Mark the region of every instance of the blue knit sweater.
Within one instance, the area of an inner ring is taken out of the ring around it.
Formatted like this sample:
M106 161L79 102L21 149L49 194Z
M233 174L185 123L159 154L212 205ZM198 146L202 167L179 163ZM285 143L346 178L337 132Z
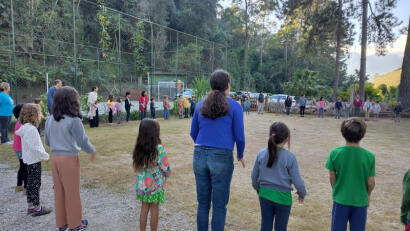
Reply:
M229 112L226 116L220 117L214 120L201 116L200 110L203 100L197 105L192 121L190 134L196 145L233 150L236 142L237 150L237 158L243 158L243 156L245 145L244 126L243 117L243 111L241 105L232 99L231 98L227 98L229 105Z

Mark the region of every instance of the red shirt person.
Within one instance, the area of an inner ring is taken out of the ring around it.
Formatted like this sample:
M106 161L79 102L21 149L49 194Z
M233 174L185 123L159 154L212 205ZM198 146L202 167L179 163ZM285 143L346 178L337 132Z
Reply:
M141 95L139 99L139 104L140 116L141 120L145 118L146 116L147 107L148 101L148 96L147 96L145 91L142 91Z
M354 116L355 116L359 117L360 115L360 111L363 105L363 103L362 99L358 96L354 99L353 103L354 109Z

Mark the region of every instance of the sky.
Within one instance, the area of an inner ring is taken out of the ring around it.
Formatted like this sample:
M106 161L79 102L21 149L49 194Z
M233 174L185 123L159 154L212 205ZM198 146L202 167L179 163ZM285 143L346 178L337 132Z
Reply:
M398 39L392 44L387 48L388 52L385 56L377 56L373 45L368 45L367 54L367 73L372 77L376 74L383 74L394 70L401 67L407 38L407 35L400 35ZM350 53L349 57L346 61L348 74L353 74L355 71L355 69L359 69L360 65L360 50L361 50L359 38L360 33L360 23L355 23L356 36L355 40L354 45L349 48ZM402 25L396 29L397 33L399 29L408 24L410 15L410 0L398 0L397 7L393 10L393 14L398 17L401 22L402 20ZM221 0L220 2L223 7L228 7L232 4L232 0ZM271 30L276 31L279 25ZM370 0L371 4L377 1L375 0ZM280 22L278 20L278 25Z

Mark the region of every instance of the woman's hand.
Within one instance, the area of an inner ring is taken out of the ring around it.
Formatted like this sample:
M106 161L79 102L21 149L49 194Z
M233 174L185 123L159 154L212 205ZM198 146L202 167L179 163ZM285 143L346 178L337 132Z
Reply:
M238 162L240 162L242 165L244 169L245 167L245 162L243 158L237 158Z
M300 204L304 204L304 199L300 197L298 197L298 201Z
M91 154L89 158L90 160L90 162L94 162L96 154L97 153L92 153L94 154Z

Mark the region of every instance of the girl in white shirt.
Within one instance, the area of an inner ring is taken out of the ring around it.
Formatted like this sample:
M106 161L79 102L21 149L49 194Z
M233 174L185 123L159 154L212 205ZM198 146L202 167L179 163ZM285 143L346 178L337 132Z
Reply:
M41 116L41 110L39 105L31 104L25 104L20 113L19 120L22 125L16 132L17 135L21 137L22 147L22 158L24 163L27 164L27 201L28 205L27 214L34 216L39 216L47 214L52 210L40 205L40 200L39 196L41 183L41 161L50 159L44 148L39 134L37 128L40 122Z

